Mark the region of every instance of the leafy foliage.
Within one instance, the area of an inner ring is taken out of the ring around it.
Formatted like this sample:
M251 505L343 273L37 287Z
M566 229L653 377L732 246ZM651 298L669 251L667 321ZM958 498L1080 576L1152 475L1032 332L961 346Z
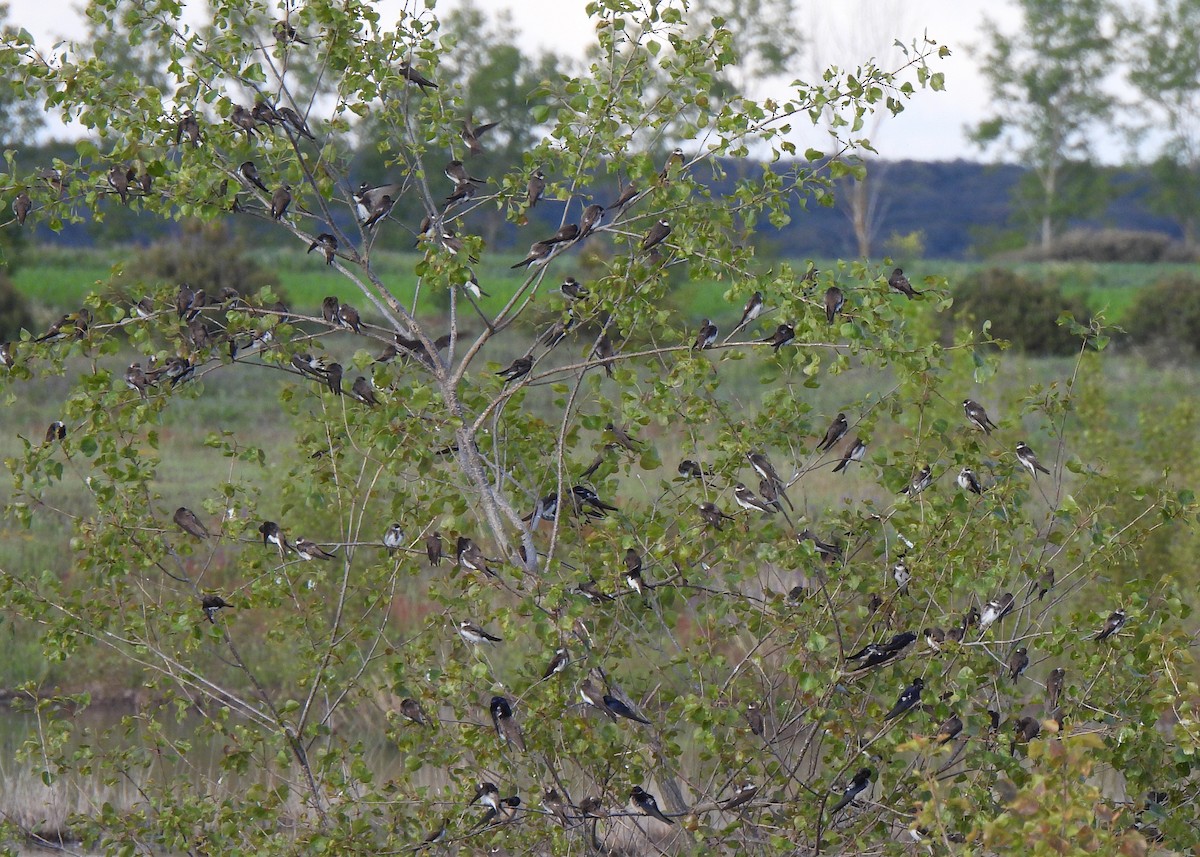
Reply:
M0 589L14 613L40 626L46 659L83 662L101 648L135 665L155 705L124 728L87 741L43 699L34 703L51 724L26 749L46 778L95 770L136 781L141 801L80 820L91 848L118 853L132 843L235 854L414 852L441 829L452 847L534 853L888 852L901 836L1011 847L1067 825L1086 847L1126 849L1144 834L1097 819L1120 798L1083 778L1106 765L1121 769L1139 808L1166 758L1176 764L1160 829L1187 843L1192 741L1185 702L1165 689L1184 666L1187 612L1167 575L1112 591L1104 580L1157 530L1196 512L1191 499L1144 479L1129 511L1073 453L1087 351L1064 382L1001 395L993 356L931 333L951 303L943 281L909 270L911 300L889 264L839 263L821 271L759 264L751 237L757 224L786 222L791 199L827 200L848 153L805 152L799 168L742 178L723 196L696 179L731 155L797 155L789 127L833 108L853 130L872 109L897 109L922 86L941 87L936 43L914 42L899 69L834 70L770 99L709 100L712 77L733 61L729 31L691 33L676 5L592 2L598 49L583 73L544 80L534 144L481 177L460 144L466 92L440 76L441 24L429 8L383 23L374 3L310 0L274 23L266 7L214 2L210 26L182 31L170 5L109 2L91 3L89 15L116 15L168 59L166 86L110 91L106 59L74 45L61 68L10 44L29 87L107 142L82 146L70 187L39 186L43 221L78 219L105 194L108 170L134 164L156 179L130 206L160 217L238 217L271 225L355 285L361 300L282 308L267 289L213 306L168 279L137 309L97 294L42 335L21 341L4 376L12 395L64 375L63 428L9 456L14 527L48 515L70 527L69 570L3 568ZM201 414L225 383L272 389L295 434L282 455L213 421L203 469L166 492L174 419ZM533 242L522 288L498 309L468 288L475 261L497 256L480 235L484 209L498 211ZM728 316L707 340L665 301L674 276L727 282ZM606 208L590 236L552 243L529 216L535 168L569 224L594 200ZM347 174L356 117L368 116L390 139L385 175ZM409 274L384 280L373 265L373 248L416 235L422 254ZM365 740L382 731L411 776L382 779ZM167 768L198 742L220 748L219 771ZM378 200L395 193L420 206L429 227L403 222ZM986 435L963 417L962 398L984 399L997 426ZM1045 659L1068 671L1057 706L1045 697ZM1006 678L1017 644L1034 649L1032 675ZM446 314L414 314L421 291L447 295ZM186 741L168 736L161 719L200 717ZM1120 606L1129 624L1103 641L1092 638ZM1016 458L1025 439L1041 453L1042 472ZM962 467L975 469L980 494L954 487ZM1072 334L1102 346L1104 330L1076 322ZM960 737L936 738L952 713L966 722ZM481 181L459 177L452 201L441 176L462 168ZM247 113L269 100L298 119ZM1181 730L1145 728L1173 715ZM250 158L266 189L246 178Z
M1158 356L1174 359L1191 359L1200 352L1200 279L1186 274L1174 274L1141 290L1127 315L1125 326L1132 343L1151 347Z
M1015 349L1033 355L1065 355L1075 353L1079 347L1078 337L1058 322L1063 313L1069 313L1076 319L1085 323L1089 316L1088 308L1080 298L1066 295L1050 282L1036 282L1009 269L991 268L968 276L956 287L954 314L948 318L944 336L952 339L953 326L965 324L976 329L987 321L991 337L1008 342Z

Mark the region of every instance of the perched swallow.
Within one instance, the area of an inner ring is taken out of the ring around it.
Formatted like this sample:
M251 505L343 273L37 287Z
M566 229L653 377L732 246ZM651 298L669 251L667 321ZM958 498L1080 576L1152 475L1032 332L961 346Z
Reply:
M1056 709L1063 689L1065 677L1065 670L1062 668L1055 668L1049 675L1046 681L1046 694L1045 709L1048 711Z
M769 514L773 514L777 509L773 506L765 502L755 494L742 483L738 482L735 486L734 497L736 503L741 507L749 511L760 511Z
M969 422L977 428L986 434L990 434L997 426L991 421L983 407L973 400L968 398L963 401L964 411Z
M555 789L551 788L545 790L543 800L544 805L559 821L564 827L568 826L570 819L567 805L560 794Z
M842 291L836 286L832 286L826 290L824 298L824 304L827 323L832 324L838 314L843 308L845 301L845 297Z
M410 697L402 700L400 704L400 713L407 719L419 725L426 726L432 724L428 716L418 701Z
M762 313L764 309L764 299L761 291L756 291L749 299L744 306L741 318L735 330L739 330L757 319Z
M930 466L925 465L918 473L914 475L908 486L899 493L914 496L925 490L932 483L932 474Z
M297 43L303 45L308 45L309 43L300 37L295 27L290 24L286 19L281 19L274 24L273 29L273 34L279 44Z
M507 368L495 373L507 381L515 381L527 375L532 368L533 360L531 356L527 355L516 359Z
M12 204L12 209L19 225L24 225L27 217L33 207L31 199L26 191L22 190L14 200Z
M276 109L276 114L282 122L285 129L289 129L299 135L310 140L315 141L315 137L309 129L303 117L290 107L286 106L282 106Z
M1030 595L1035 589L1038 593L1038 601L1042 600L1045 596L1055 584L1055 573L1053 569L1047 568L1037 579L1031 582L1029 591Z
M179 146L185 136L193 147L199 147L201 140L201 135L199 123L190 109L186 109L176 125L175 132L175 146Z
M844 471L852 461L861 462L865 456L866 445L860 438L856 438L845 447L845 451L837 466L833 470L835 473Z
M554 249L554 245L539 241L531 245L528 255L524 259L509 268L514 269L523 267L527 268L536 265L544 264Z
M629 183L622 188L617 198L613 203L606 207L606 210L618 210L622 209L631 202L638 193L638 189L633 183Z
M847 432L849 427L845 413L838 413L826 432L822 440L817 447L817 451L830 451Z
M939 728L935 736L936 744L943 745L954 739L963 730L963 723L961 719L958 715L954 714L949 717Z
M510 704L504 696L493 696L489 708L494 726L498 735L504 743L523 753L525 745L520 727L514 718Z
M613 601L613 597L601 591L597 583L594 579L588 579L577 586L575 591L587 598L589 602L595 604Z
M276 190L272 196L270 212L271 216L274 220L281 220L285 215L292 200L289 184L285 183Z
M987 602L980 613L979 622L980 632L986 631L991 625L1007 616L1013 609L1015 600L1013 594L1009 592L1004 592L997 598Z
M470 184L481 185L486 183L486 180L477 178L470 175L465 166L461 160L454 159L450 161L444 169L444 173L457 187L466 184Z
M264 547L270 544L276 545L279 548L281 555L285 550L290 548L277 523L272 521L265 521L259 526L258 531L262 534Z
M1034 452L1022 441L1017 444L1016 451L1016 455L1019 462L1030 471L1031 475L1036 479L1038 470L1049 475L1048 470L1040 464Z
M591 204L585 208L581 217L578 239L576 240L581 240L591 234L600 222L604 212L604 208L597 204Z
M789 324L784 323L779 325L774 333L769 337L761 340L763 343L770 344L776 352L783 346L793 341L795 337L794 328Z
M532 209L542 197L546 186L545 176L542 170L538 167L531 175L527 184L527 196L526 205L527 209Z
M353 383L351 389L351 393L353 397L367 405L372 407L377 406L379 402L371 383L365 376L358 376Z
M600 365L604 368L607 376L611 378L613 374L611 365L616 355L616 351L611 338L606 331L597 341L592 353L599 361Z
M1040 735L1041 729L1041 725L1039 721L1036 717L1028 716L1024 716L1017 721L1014 728L1014 736L1010 744L1010 753L1015 754L1015 748L1018 743L1027 743Z
M982 493L982 488L973 470L968 467L963 467L957 477L957 483L962 490L981 495Z
M1008 660L1007 666L1011 680L1015 681L1024 670L1028 667L1030 661L1026 647L1018 647L1013 651Z
M575 485L571 489L576 508L588 507L582 510L590 516L603 517L609 511L618 511L618 508L601 500L593 489L583 485Z
M727 520L733 520L732 516L723 513L715 504L706 501L699 504L698 508L700 516L706 525L710 526L719 531L722 530L722 521Z
M616 714L610 710L605 701L605 693L588 677L579 685L579 694L584 703L598 709L611 720L616 721Z
M899 590L904 591L913 577L910 570L902 558L894 564L892 571L893 577Z
M628 548L624 558L626 583L633 591L644 597L646 586L641 574L643 565L641 557L634 548Z
M702 479L709 474L705 470L702 465L690 459L682 459L677 467L677 471L680 476L686 478L691 478Z
M702 323L691 350L704 350L710 348L716 341L718 334L718 327L705 317Z
M328 296L323 299L322 308L322 316L326 323L337 326L341 326L340 312L341 304L336 296Z
M478 803L498 811L501 804L501 799L499 791L496 785L490 782L482 782L477 785L475 794L472 800L473 803Z
M883 643L870 643L852 655L847 656L847 661L862 661L855 667L855 671L864 671L883 664L895 659L902 651L916 639L916 634L911 632L902 632L893 636L891 640Z
M461 122L460 137L467 146L472 155L481 155L484 150L480 140L483 135L499 123L494 122L473 126L473 117L469 116Z
M660 219L650 228L644 236L640 246L642 252L648 251L663 242L672 232L672 228L666 219Z
M745 715L752 734L759 737L764 737L765 733L765 722L760 709L756 703L751 702L747 704Z
M426 536L425 541L426 551L428 562L431 567L437 567L441 564L443 547L440 532L435 531Z
M338 313L338 319L342 326L350 328L356 333L361 333L361 318L359 312L352 306L347 303L342 303L339 308Z
M633 440L623 427L617 425L610 421L605 426L605 430L612 435L616 446L619 446L631 452L635 453L639 452L639 443Z
M840 560L842 556L841 550L837 544L825 542L809 529L805 528L796 535L797 542L802 544L807 541L812 543L817 553L827 560Z
M248 161L242 163L238 169L238 173L243 180L249 184L258 188L265 193L270 193L269 189L262 181L259 176L256 166L253 161Z
M493 577L498 576L488 566L485 558L480 548L469 538L461 536L457 540L456 552L458 564L470 570L479 572Z
M245 132L248 141L256 136L255 129L258 123L251 110L241 105L234 105L229 118L230 123Z
M896 719L914 707L920 700L922 690L924 686L923 678L918 677L913 679L913 683L903 690L894 705L884 717L885 722Z
M173 518L175 524L185 532L198 538L206 538L210 537L210 533L193 512L185 507L180 506L175 512Z
M438 89L437 84L423 76L422 74L411 67L408 62L401 62L398 64L397 71L407 81L415 84L423 91L427 89Z
M130 181L135 177L136 173L130 168L118 165L110 169L107 175L107 180L111 186L117 193L123 205L128 203Z
M206 617L210 623L215 624L215 617L218 611L223 608L232 607L218 595L207 595L202 598L201 605Z
M835 815L857 798L869 786L873 773L870 768L862 768L856 772L851 780L841 792L841 797L835 805L829 811L830 816Z
M552 492L542 497L539 497L535 504L533 512L521 520L530 522L535 526L540 520L553 521L557 519L558 511L558 496L557 492Z
M923 634L926 644L931 650L940 651L946 639L946 633L943 629L934 627L924 629Z
M326 560L331 560L335 558L333 554L325 550L314 542L308 539L298 538L291 547L303 561L311 561L315 559Z
M1102 628L1094 635L1093 639L1097 641L1102 641L1111 637L1119 631L1125 623L1127 618L1125 611L1122 609L1118 609L1109 615Z
M325 374L327 386L334 394L339 396L343 394L342 386L343 368L340 363L335 362L328 365L325 370Z
M459 634L467 642L478 645L479 644L500 642L504 639L489 633L479 625L468 621L463 621L459 623Z
M888 285L893 289L903 294L910 299L923 293L916 290L914 290L909 280L904 274L903 270L899 268L895 268L890 276L888 280Z
M631 791L630 797L633 805L644 814L654 818L670 826L676 823L661 812L654 796L636 785Z
M365 230L373 229L376 224L390 213L394 206L395 200L390 194L384 193L374 198L370 207L367 211L367 215L361 222L361 227Z
M683 164L685 160L684 151L680 148L676 147L669 155L665 164L659 175L660 182L668 180L672 168Z
M570 657L567 648L559 647L548 664L543 674L543 680L550 678L551 676L563 671L570 663Z
M51 443L55 441L61 441L65 439L67 432L65 423L60 420L55 420L49 426L45 434L45 443Z
M403 531L399 523L393 523L385 532L383 538L383 543L390 555L403 546L405 539Z
M338 241L334 235L327 233L321 233L316 238L309 246L306 254L311 252L316 249L320 249L324 255L327 265L332 265L336 253L338 248Z
M604 694L602 698L604 705L613 715L644 724L649 725L650 721L640 716L634 712L632 708L619 698L610 694Z

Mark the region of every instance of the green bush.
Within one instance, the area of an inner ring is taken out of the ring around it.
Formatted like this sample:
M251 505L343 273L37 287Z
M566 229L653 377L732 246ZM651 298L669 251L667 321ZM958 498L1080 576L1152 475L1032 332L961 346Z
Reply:
M0 270L0 338L7 341L16 339L22 328L32 329L33 325L32 313L29 305L25 298L19 293L10 277Z
M152 284L163 282L172 283L186 282L194 288L203 288L211 296L218 296L227 287L231 287L243 295L254 293L263 286L271 285L276 294L280 294L278 274L264 267L248 252L240 240L230 235L228 227L220 221L206 223L192 220L184 222L181 235L171 237L151 245L134 259L129 271L133 279Z
M1082 297L1065 295L1059 286L1036 282L1007 269L993 268L967 276L955 291L955 309L944 332L945 337L950 338L954 329L965 324L977 329L984 321L991 321L991 336L1009 341L1014 349L1033 355L1060 355L1072 353L1079 348L1079 339L1057 323L1062 312L1069 311L1080 323L1086 323L1090 314Z
M1162 356L1193 358L1200 352L1200 279L1184 273L1176 273L1163 278L1142 290L1126 314L1124 324L1131 342L1137 345L1150 347Z
M1012 256L1016 261L1073 261L1142 263L1149 264L1168 262L1190 262L1195 260L1195 252L1164 233L1149 231L1110 228L1106 229L1073 229L1056 238L1052 247L1048 252L1037 246L1026 247Z

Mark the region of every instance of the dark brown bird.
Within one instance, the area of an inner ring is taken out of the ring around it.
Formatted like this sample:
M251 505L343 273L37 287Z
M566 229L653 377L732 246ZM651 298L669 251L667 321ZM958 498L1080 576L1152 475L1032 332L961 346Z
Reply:
M285 215L292 200L289 184L285 183L273 193L271 204L271 217L275 220L281 220Z
M539 168L533 172L528 181L527 188L527 210L533 208L542 197L544 193L546 185L545 177L542 170Z
M631 183L625 186L621 191L618 197L612 204L607 207L608 210L617 209L621 209L634 199L638 195L638 190L635 184Z
M361 333L361 320L358 311L352 306L346 303L342 303L339 308L338 317L342 325L351 329L356 333Z
M107 179L110 185L117 193L123 205L127 205L128 201L130 180L134 174L130 168L117 165L111 168L107 175Z
M201 140L201 135L199 123L190 109L186 109L176 125L175 142L177 148L179 145L185 136L193 147L199 147Z
M725 514L713 503L705 501L699 504L698 508L700 516L706 525L710 526L719 531L722 530L722 521L733 520L732 516Z
M514 269L536 265L544 264L553 250L554 245L542 241L538 241L531 245L529 252L526 258L510 267Z
M425 541L426 551L428 560L431 567L437 567L441 564L443 547L441 535L439 531L435 531L426 536Z
M338 248L338 241L334 235L327 233L323 233L318 235L314 241L309 246L307 253L311 253L314 249L320 249L324 255L327 265L332 265L335 256Z
M752 702L747 704L745 715L752 733L759 737L764 737L765 731L765 724L763 716L760 709L756 703Z
M65 439L67 432L65 423L60 420L56 420L48 426L45 436L45 443L49 444L56 441L61 441Z
M302 560L307 561L311 561L315 559L328 560L334 559L334 555L322 548L314 542L310 540L302 538L297 538L292 546L293 549Z
M568 243L575 240L579 236L580 232L579 225L568 223L560 227L554 235L542 242L546 244L557 244Z
M706 318L702 322L695 340L692 346L692 350L705 350L710 348L715 344L718 334L718 327Z
M419 86L422 90L439 88L436 84L411 67L408 62L400 62L398 66L398 72L404 79Z
M343 368L341 364L335 362L327 366L324 373L327 386L335 395L341 396L343 392L342 388Z
M393 197L386 193L381 195L373 201L372 206L369 210L367 218L362 223L362 229L371 229L392 210L394 203Z
M1036 589L1038 593L1038 601L1042 600L1045 596L1055 584L1055 573L1053 569L1047 568L1036 580L1032 582L1029 590L1031 594Z
M591 234L602 219L604 211L603 207L597 204L591 204L584 209L581 220L578 237L581 240Z
M848 431L848 422L845 413L838 413L825 434L822 440L818 445L817 451L830 451L837 443Z
M613 377L613 372L611 366L612 362L616 355L616 352L611 339L607 333L606 333L599 338L593 352L593 356L598 358L608 377Z
M1015 748L1018 743L1027 743L1040 735L1041 727L1039 720L1035 717L1029 716L1025 716L1020 718L1015 724L1013 740L1010 744L1010 753L1015 754Z
M276 113L282 122L285 129L289 128L297 134L312 141L316 139L308 127L305 120L294 110L291 107L285 106L277 108Z
M292 42L303 45L308 45L309 43L298 35L296 28L289 23L286 19L281 19L274 24L273 29L273 33L278 44L286 45Z
M795 337L794 328L789 324L784 323L779 325L774 333L769 337L761 341L771 345L776 352L783 346L791 342Z
M1050 711L1058 707L1059 700L1063 689L1065 677L1065 670L1062 668L1055 668L1049 675L1046 682L1046 695L1045 710Z
M901 268L896 267L889 277L888 284L891 288L903 294L909 299L922 294L922 292L915 290Z
M473 126L473 117L469 115L462 121L460 135L463 141L467 146L472 155L481 155L484 150L479 138L496 126L496 122L482 124L478 126Z
M954 739L963 730L963 723L960 717L956 714L950 716L939 728L935 738L937 744L942 745Z
M400 713L409 720L421 726L429 726L431 722L428 716L418 701L410 697L402 700L400 704Z
M506 368L494 374L503 378L507 381L514 381L523 377L529 373L533 364L533 360L531 356L527 355L516 359Z
M1012 653L1008 661L1007 666L1011 680L1015 681L1019 676L1029 665L1029 659L1026 647L1018 647Z
M489 576L496 577L496 573L488 567L486 559L478 545L469 538L460 536L457 542L456 550L458 564L468 570L477 571Z
M353 396L358 400L372 407L377 406L379 403L374 390L370 381L363 376L358 376L353 383L351 390Z
M267 187L262 181L258 173L256 166L253 161L248 160L240 165L238 172L241 177L249 184L258 188L265 193L270 193Z
M631 792L631 803L642 813L669 825L675 825L674 821L663 814L659 808L654 796L639 786L634 786Z
M650 228L644 236L640 246L642 252L648 251L663 242L672 233L672 228L666 219L660 219Z
M833 323L837 315L843 308L845 301L845 297L842 291L835 286L831 286L826 292L824 298L824 302L826 317L829 324Z
M326 323L331 325L340 326L341 322L340 315L341 304L336 296L328 296L323 299L322 308L322 316Z
M234 105L231 112L229 121L236 127L245 132L248 141L256 135L255 129L258 123L249 109L241 105Z
M22 190L14 200L12 205L12 209L19 225L24 225L25 221L33 206L31 199L26 191Z
M612 422L608 422L604 428L613 436L616 445L622 447L631 452L635 453L639 452L639 448L637 444L622 427L617 425Z
M742 316L737 326L737 330L739 330L757 319L762 313L765 307L763 295L761 291L756 291L750 298L744 306Z
M180 506L175 512L173 518L175 524L185 532L198 538L206 538L210 537L210 533L193 512L185 507Z
M202 609L210 623L215 624L215 616L220 609L232 607L221 596L217 595L207 595L202 598Z

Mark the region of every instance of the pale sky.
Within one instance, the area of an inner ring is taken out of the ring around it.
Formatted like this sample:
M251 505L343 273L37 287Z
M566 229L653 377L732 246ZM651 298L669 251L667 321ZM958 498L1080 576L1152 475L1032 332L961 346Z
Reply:
M985 13L1010 31L1019 19L1010 0L798 0L801 32L813 33L808 42L817 44L800 59L798 68L789 78L813 79L816 59L851 66L869 58L863 51L877 52L883 60L896 37L907 44L922 34L950 47L953 56L935 65L946 77L945 92L919 91L900 116L887 119L870 135L882 157L894 159L943 160L962 158L994 161L998 153L983 153L966 139L964 128L987 117L987 93L975 58L982 41L979 29ZM515 26L531 46L578 57L595 36L585 14L586 0L476 0L476 5L489 13L508 8ZM50 45L53 36L79 37L83 32L78 11L80 0L11 0L13 22L31 31L42 45ZM405 0L386 0L377 4L385 21L392 20ZM786 94L785 81L766 83L757 96ZM804 145L822 146L821 132L811 131L798 140ZM461 0L440 0L439 7L452 8ZM1117 157L1118 152L1101 152L1107 158Z

